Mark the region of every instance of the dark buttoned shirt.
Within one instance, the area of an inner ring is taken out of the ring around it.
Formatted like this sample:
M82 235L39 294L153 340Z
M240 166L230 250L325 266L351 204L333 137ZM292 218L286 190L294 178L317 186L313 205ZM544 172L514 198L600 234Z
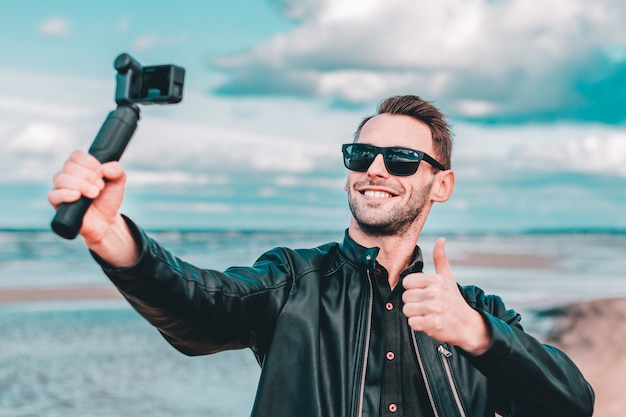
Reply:
M388 281L388 274L385 268L376 262L371 275L374 287L374 302L377 308L383 308L383 323L373 323L372 334L382 334L382 340L378 342L380 348L371 350L370 361L382 360L382 375L372 375L368 372L367 380L369 384L375 383L374 378L380 385L380 401L377 408L379 417L430 417L434 416L417 357L414 338L406 317L402 312L402 294L404 290L401 283L403 277L411 273L422 273L423 263L420 251L417 247L414 256L414 261L409 268L402 273L398 285L392 290ZM372 412L364 415L373 415ZM375 346L377 341L372 341Z

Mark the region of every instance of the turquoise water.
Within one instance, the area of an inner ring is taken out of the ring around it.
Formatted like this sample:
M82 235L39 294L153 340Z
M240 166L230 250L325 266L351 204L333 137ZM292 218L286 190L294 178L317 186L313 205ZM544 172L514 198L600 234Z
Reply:
M189 358L169 346L158 333L121 300L100 301L62 301L0 304L0 416L169 416L244 416L249 414L259 373L258 366L249 351L226 352L210 356ZM457 280L463 284L476 283L487 292L500 294L509 306L523 312L526 329L540 338L549 328L551 321L534 314L543 308L602 297L626 296L626 233L570 233L481 234L448 236L447 253ZM0 231L0 289L21 286L107 285L107 281L79 240L65 241L47 231ZM275 246L308 247L343 237L341 233L197 232L161 232L152 234L176 254L198 265L222 269L228 266L249 264L264 251ZM549 266L537 268L530 265L514 268L467 265L463 260L483 253L537 255L548 260ZM437 235L425 235L421 243L428 269L432 270L431 250Z
M226 352L211 356L193 358L184 356L167 345L158 333L132 311L124 308L93 307L86 309L64 309L58 306L41 309L0 309L0 416L62 417L79 416L105 417L112 416L243 416L249 414L252 403L259 370L252 356L246 352Z

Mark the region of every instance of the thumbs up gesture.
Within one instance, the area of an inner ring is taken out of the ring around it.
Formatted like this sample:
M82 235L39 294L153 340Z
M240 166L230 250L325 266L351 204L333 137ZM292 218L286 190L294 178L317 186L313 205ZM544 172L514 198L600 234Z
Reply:
M491 338L489 329L481 314L469 306L460 292L448 261L445 251L445 238L439 238L435 243L433 254L435 273L417 273L408 275L403 279L402 284L405 289L402 299L404 303L403 313L408 319L409 326L414 330L424 332L436 340L457 346L472 354L478 355L484 353L490 345Z

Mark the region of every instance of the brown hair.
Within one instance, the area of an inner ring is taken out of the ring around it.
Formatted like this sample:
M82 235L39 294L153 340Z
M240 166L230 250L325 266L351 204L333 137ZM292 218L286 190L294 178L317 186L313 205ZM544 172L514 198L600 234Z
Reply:
M426 101L415 95L405 95L401 96L392 96L382 101L378 106L377 111L377 115L386 113L391 114L409 116L424 123L430 128L432 136L434 153L433 157L449 170L451 166L452 140L450 127L445 119L445 115L436 107L431 102ZM371 115L364 118L359 125L354 135L355 142L357 140L363 127L375 115Z

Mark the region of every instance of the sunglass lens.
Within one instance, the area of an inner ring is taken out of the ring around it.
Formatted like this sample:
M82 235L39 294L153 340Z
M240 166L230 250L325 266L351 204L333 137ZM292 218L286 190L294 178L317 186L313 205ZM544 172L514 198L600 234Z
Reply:
M388 151L385 162L390 173L399 176L407 176L415 174L419 166L420 160L419 155L408 150L400 149L394 149Z
M365 172L369 167L375 158L376 155L374 151L368 147L356 145L350 145L345 148L344 157L345 166L349 169L354 171L361 172Z

